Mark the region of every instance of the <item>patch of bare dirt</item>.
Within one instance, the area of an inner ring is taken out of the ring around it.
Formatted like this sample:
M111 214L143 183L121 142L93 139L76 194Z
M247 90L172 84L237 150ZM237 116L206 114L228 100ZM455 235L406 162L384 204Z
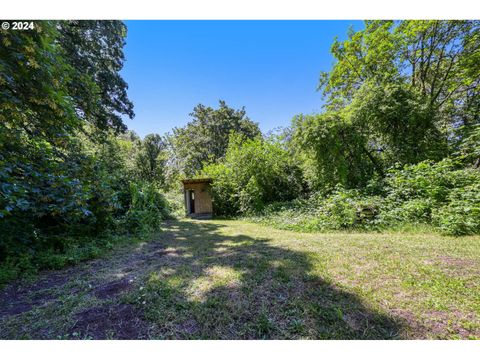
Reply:
M470 259L460 258L448 256L439 256L438 259L443 263L447 265L453 266L464 267L474 266L475 262L474 261Z
M119 294L130 289L132 286L132 280L128 278L123 278L123 279L112 281L105 284L102 284L96 287L94 291L95 296L100 299L106 299L114 297Z
M411 311L400 309L395 309L390 312L401 318L408 326L408 327L413 333L413 338L424 338L426 333L430 333L432 338L441 339L451 338L453 336L466 339L471 335L480 336L480 327L475 332L470 329L466 329L461 326L459 320L464 320L474 322L475 320L475 314L467 315L461 312L431 311L426 312L417 317Z
M480 327L475 330L470 329L466 329L461 325L462 321L474 322L479 320L472 314L466 314L456 311L452 312L438 311L430 311L427 313L423 314L425 326L434 334L441 338L454 335L463 339L467 339L471 335L480 336Z
M363 314L355 313L348 313L343 315L343 319L347 324L353 331L358 332L365 328L364 324L365 322L365 318L361 315Z
M77 322L70 328L69 333L72 334L77 333L81 338L106 339L110 338L121 339L144 339L147 335L147 327L141 315L132 305L126 304L110 306L106 305L90 308L75 315Z
M6 316L12 316L27 312L35 307L44 305L56 298L52 293L56 288L63 286L69 281L69 276L62 273L52 273L33 284L29 284L21 281L17 281L2 289L0 293L0 319Z
M180 333L191 335L193 335L199 331L200 329L199 325L195 319L190 319L181 323L177 326L176 330Z
M480 274L480 268L474 260L466 258L462 258L447 256L439 256L436 261L446 273L454 275L463 276L474 274Z
M116 250L110 256L89 261L79 265L57 271L42 271L34 281L17 280L0 290L0 319L24 313L45 305L63 295L73 295L81 291L88 291L99 299L113 299L132 287L132 279L140 278L144 274L161 267L167 258L178 256L178 249L165 249L163 243L153 241L135 246Z
M396 317L400 318L411 327L418 327L419 325L416 317L414 313L408 310L402 309L394 309L390 310L390 313Z

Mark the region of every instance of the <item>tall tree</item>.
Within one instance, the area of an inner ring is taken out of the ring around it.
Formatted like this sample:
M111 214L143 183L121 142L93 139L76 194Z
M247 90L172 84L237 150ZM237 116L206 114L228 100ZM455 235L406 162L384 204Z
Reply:
M335 39L331 51L337 61L330 72L321 74L319 87L328 100L329 104L336 104L340 99L349 103L359 88L366 82L382 85L400 80L417 89L426 97L434 108L442 108L448 100L468 95L472 96L479 87L480 65L478 65L480 44L480 21L450 21L428 20L424 21L411 20L407 21L366 21L364 30L356 32L350 29L347 40L341 42Z
M163 186L165 182L166 145L164 140L159 134L148 134L140 143L139 150L136 157L136 165L137 171L141 179L148 181L157 183L158 185Z
M246 139L251 139L261 134L257 123L250 120L246 115L245 109L236 110L226 105L225 101L219 100L219 109L215 109L200 104L196 106L190 116L194 119L182 128L175 128L173 131L173 150L183 173L190 176L201 170L203 164L208 161L215 161L223 157L227 151L230 133L234 132L243 135Z
M123 60L122 48L124 43L125 27L121 22L105 22L100 21L78 22L35 21L33 29L21 31L0 30L0 219L0 231L4 235L3 239L12 239L17 242L30 241L41 233L40 228L53 227L74 222L89 216L93 213L88 210L98 173L86 171L83 166L95 157L81 151L82 147L78 135L82 131L93 138L100 134L107 135L111 130L120 131L124 129L120 114L133 115L132 106L126 95L126 84L119 75Z
M462 141L472 132L471 128L480 122L479 102L480 80L480 21L406 21L366 21L364 30L358 31L349 30L347 41L334 40L331 50L336 60L330 72L321 74L319 87L326 99L325 116L318 117L316 121L295 121L297 144L310 160L310 174L336 174L328 170L331 163L351 163L354 156L344 156L357 151L346 151L356 144L363 144L359 150L370 164L367 168L372 168L381 176L385 169L397 162L405 164L418 162L427 159L438 160L457 151ZM342 165L335 170L345 169L349 178L356 181L341 180L353 186L365 183L358 176L358 166ZM340 130L351 142L342 146L343 151L338 151L337 146L326 146L332 142L330 136ZM331 126L332 115L338 124ZM351 139L363 139L360 143ZM321 153L313 149L324 149ZM315 137L319 133L324 135Z
M73 140L71 134L83 125L75 113L72 99L68 95L67 84L75 69L70 66L63 56L62 50L56 41L59 35L54 22L35 22L35 29L24 31L14 31L0 30L0 179L1 185L0 216L8 216L16 211L25 212L32 211L41 217L53 202L57 205L51 208L58 214L66 211L74 197L72 193L75 187L66 173L75 171L75 167L66 166Z
M65 53L68 64L76 70L70 80L68 85L69 95L73 97L78 116L83 119L92 123L101 130L112 129L116 131L125 131L126 127L120 115L125 114L130 118L134 118L133 105L126 95L128 86L119 73L123 66L124 58L123 50L127 28L121 21L90 20L88 21L61 21L58 26L60 34L58 40Z
M421 96L429 112L429 117L433 119L432 124L443 133L444 141L450 141L459 124L474 124L480 121L478 97L480 89L480 21L448 21L430 20L422 21L413 20L409 21L366 21L364 30L355 32L351 29L347 40L342 42L335 40L332 46L332 53L337 61L329 73L322 73L320 80L320 87L327 98L328 107L337 109L351 103L360 88L366 84L372 87L382 87L394 83L402 85Z

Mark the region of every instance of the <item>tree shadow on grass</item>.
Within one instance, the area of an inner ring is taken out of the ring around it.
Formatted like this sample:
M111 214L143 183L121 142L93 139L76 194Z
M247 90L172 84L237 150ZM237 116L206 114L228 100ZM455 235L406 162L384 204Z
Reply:
M190 338L211 339L295 339L299 338L322 339L386 339L397 338L402 325L398 320L366 306L358 296L340 289L334 283L313 274L314 264L308 254L278 246L274 246L270 238L254 238L240 234L232 236L222 234L222 225L210 222L192 221L170 221L165 224L165 231L162 237L166 256L159 257L158 270L147 276L145 286L127 296L127 300L143 310L145 318L152 326L149 332L152 338L186 339Z

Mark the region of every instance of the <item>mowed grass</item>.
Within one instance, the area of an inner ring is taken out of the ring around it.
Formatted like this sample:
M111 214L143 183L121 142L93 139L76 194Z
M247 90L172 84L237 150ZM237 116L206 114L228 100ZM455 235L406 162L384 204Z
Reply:
M480 237L453 238L433 234L393 233L389 234L359 233L305 234L276 229L243 221L218 220L206 221L183 220L166 222L163 230L147 244L133 245L95 263L95 271L72 278L55 290L58 298L66 300L35 307L28 311L0 318L0 338L130 338L134 337L162 339L480 339ZM130 278L132 285L110 297L99 299L95 287L123 278ZM94 326L103 320L103 327Z

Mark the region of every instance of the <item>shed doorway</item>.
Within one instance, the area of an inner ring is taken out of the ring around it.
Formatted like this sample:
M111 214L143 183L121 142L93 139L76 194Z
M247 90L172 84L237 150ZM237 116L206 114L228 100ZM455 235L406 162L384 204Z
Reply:
M212 198L210 192L210 184L212 180L208 178L200 179L188 179L182 180L184 193L185 215L192 218L201 219L208 219L212 217Z
M194 214L195 212L195 194L194 190L188 190L188 194L189 200L188 198L189 206L189 214Z

